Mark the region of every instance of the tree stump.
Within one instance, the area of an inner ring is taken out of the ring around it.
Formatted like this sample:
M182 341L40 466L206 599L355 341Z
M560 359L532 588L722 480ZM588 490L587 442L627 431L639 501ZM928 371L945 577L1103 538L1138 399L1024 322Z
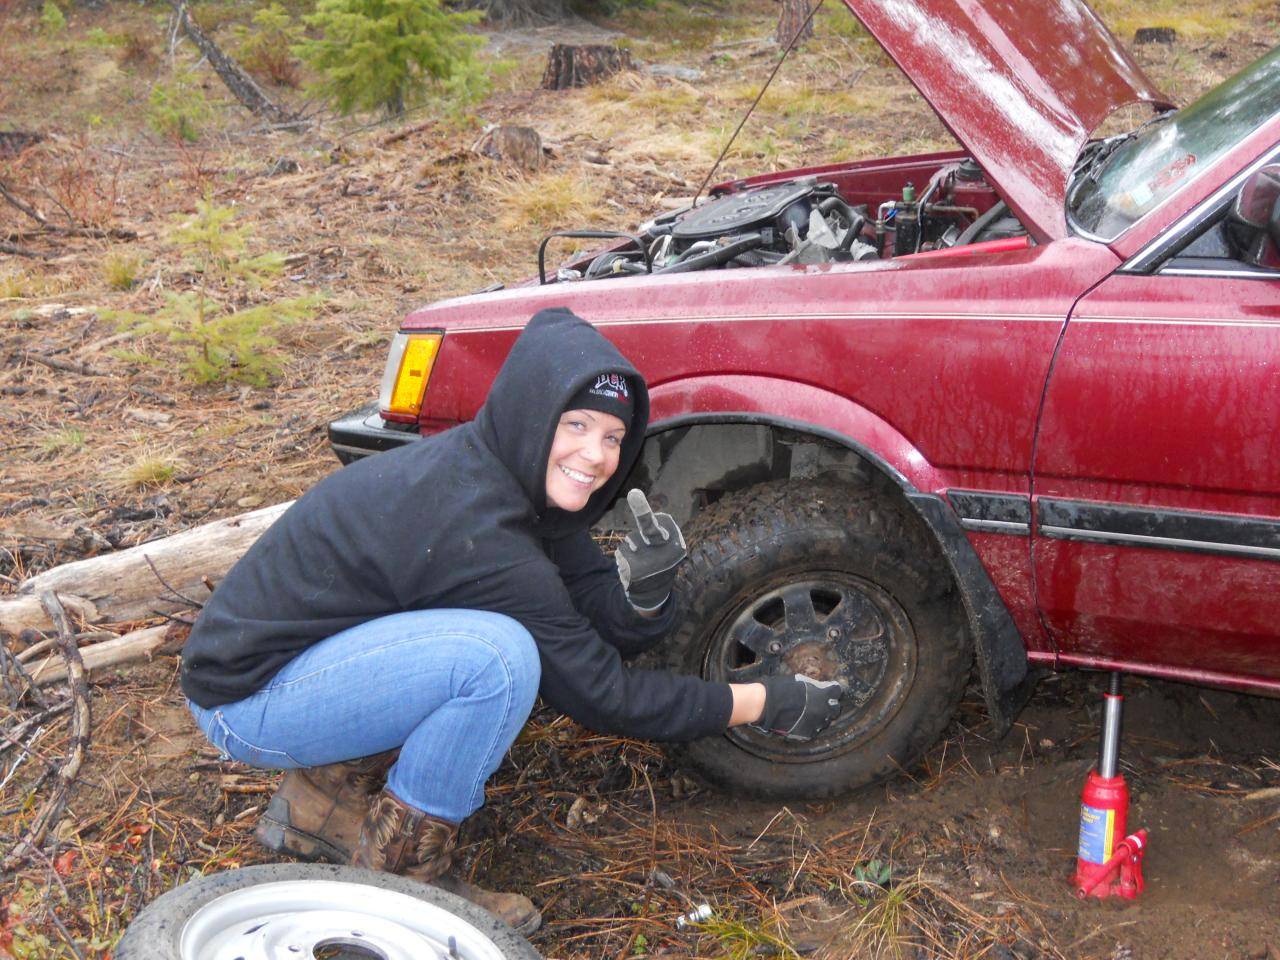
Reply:
M1177 33L1174 27L1145 27L1136 29L1133 43L1139 45L1152 43L1171 44L1177 40Z
M782 9L775 36L780 49L785 50L793 43L798 46L813 35L813 28L810 16L811 10L809 0L782 0Z
M543 89L554 90L585 86L599 82L623 70L634 69L629 51L610 45L572 45L556 43L551 49L541 85Z
M522 126L495 126L486 130L473 147L473 152L514 166L526 172L532 172L542 167L544 159L541 137L534 129Z

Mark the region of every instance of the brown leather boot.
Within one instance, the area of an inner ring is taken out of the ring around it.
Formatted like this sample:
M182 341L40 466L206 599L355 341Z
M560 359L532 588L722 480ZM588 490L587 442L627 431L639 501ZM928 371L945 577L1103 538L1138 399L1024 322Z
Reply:
M348 863L372 796L383 785L386 773L395 761L399 751L390 751L371 757L313 768L303 768L287 771L255 830L255 839L266 848L308 861L325 860L336 863Z
M493 914L521 934L533 933L541 923L541 914L529 899L521 895L489 891L448 875L457 838L458 826L431 816L408 805L385 788L370 807L351 858L351 865L403 875L433 884L464 898Z

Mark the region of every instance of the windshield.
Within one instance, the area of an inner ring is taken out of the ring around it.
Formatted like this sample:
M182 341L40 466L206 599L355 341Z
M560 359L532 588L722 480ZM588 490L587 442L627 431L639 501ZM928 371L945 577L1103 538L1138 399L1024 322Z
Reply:
M1190 105L1128 135L1086 152L1077 166L1067 196L1067 219L1071 227L1109 242L1203 170L1280 109L1280 46L1260 59Z

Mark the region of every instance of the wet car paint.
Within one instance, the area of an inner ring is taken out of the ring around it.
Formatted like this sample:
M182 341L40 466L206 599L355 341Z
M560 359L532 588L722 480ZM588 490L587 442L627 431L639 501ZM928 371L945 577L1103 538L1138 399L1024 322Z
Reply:
M1126 98L1163 103L1112 40L1088 43L1072 63L1106 62L1101 86L1055 100L1046 90L1056 73L1027 77L1028 60L1011 67L1026 38L1011 40L1023 8L1006 2L922 3L908 5L951 25L1011 17L998 36L968 42L1000 52L1027 94L1060 128L1033 162L1019 150L1040 122L964 105L943 116L952 128L975 127L965 144L1005 152L1004 165L1028 164L1012 181L997 158L988 174L1041 243L858 263L775 267L537 287L535 283L436 304L413 313L402 328L447 330L421 419L424 434L473 416L522 324L539 307L564 305L597 324L637 364L651 384L655 431L693 422L746 420L776 423L839 439L884 466L906 489L941 495L967 490L1023 502L1026 529L992 532L958 510L967 535L1037 663L1114 668L1280 695L1280 558L1139 542L1099 542L1108 530L1087 528L1089 519L1117 509L1128 524L1157 511L1148 532L1179 531L1202 516L1212 537L1242 521L1241 543L1267 544L1272 524L1280 525L1279 422L1280 277L1241 279L1127 274L1205 201L1231 188L1247 166L1280 141L1280 116L1266 124L1110 244L1062 235L1059 224L1068 140L1082 142L1097 117ZM835 183L851 202L876 203L965 154L947 153L783 171L719 185L726 192L813 174ZM983 183L968 198L976 210L989 209L999 194ZM884 30L919 22L889 2ZM1080 15L1080 3L1051 3L1058 19ZM1067 532L1046 533L1044 511Z

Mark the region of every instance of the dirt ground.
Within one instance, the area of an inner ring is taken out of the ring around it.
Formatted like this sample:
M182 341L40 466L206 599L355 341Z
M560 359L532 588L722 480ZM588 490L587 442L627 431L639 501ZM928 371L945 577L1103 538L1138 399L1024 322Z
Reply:
M540 235L567 226L627 227L692 195L773 63L771 2L649 5L591 25L487 33L495 81L489 97L460 119L425 110L396 121L316 115L303 133L268 129L238 109L186 43L169 49L165 8L131 3L70 13L65 31L49 32L24 5L0 4L0 130L39 132L45 139L21 153L0 155L0 182L47 217L48 227L0 201L0 237L37 256L0 256L0 595L39 570L294 497L336 466L324 437L328 421L372 399L395 320L416 304L529 275ZM1261 791L1280 785L1280 703L1151 681L1130 681L1124 764L1135 797L1130 824L1151 830L1146 894L1137 904L1077 903L1069 893L1081 783L1095 756L1101 679L1078 674L1047 677L1011 735L987 742L979 697L970 693L949 733L919 769L839 802L783 807L727 797L700 786L652 745L595 736L541 711L493 782L486 808L468 825L463 859L479 879L523 890L543 907L547 922L532 942L548 958L704 956L1135 958L1280 960L1280 800ZM0 956L102 959L139 908L188 877L265 860L250 835L275 779L218 758L193 727L176 688L176 659L164 658L93 681L91 748L47 849L0 880ZM720 176L951 146L948 134L879 50L828 0L814 41L791 58L721 167ZM230 286L215 292L242 307L312 293L324 297L312 320L273 330L278 372L267 387L233 381L198 386L183 374L180 345L123 330L112 311L152 312L201 281L174 233L202 196L235 212L251 253L280 252L285 270L265 287ZM1172 0L1108 0L1098 11L1127 40L1138 26L1175 24L1177 41L1133 48L1140 64L1180 102L1220 81L1280 40L1275 4L1237 0L1202 9ZM43 771L66 750L67 715L58 713L25 729L32 758L0 739L0 857L52 789ZM581 36L621 38L641 63L699 71L688 80L641 70L579 92L537 91L547 43ZM147 127L152 91L189 67L209 111L197 140L178 144ZM550 154L544 170L520 175L470 151L485 123L527 123L540 131ZM195 7L224 42L248 14L230 2ZM0 733L42 713L38 704L0 700ZM712 922L678 933L673 918L701 901L715 908ZM307 102L299 89L268 86L270 94L296 106Z

